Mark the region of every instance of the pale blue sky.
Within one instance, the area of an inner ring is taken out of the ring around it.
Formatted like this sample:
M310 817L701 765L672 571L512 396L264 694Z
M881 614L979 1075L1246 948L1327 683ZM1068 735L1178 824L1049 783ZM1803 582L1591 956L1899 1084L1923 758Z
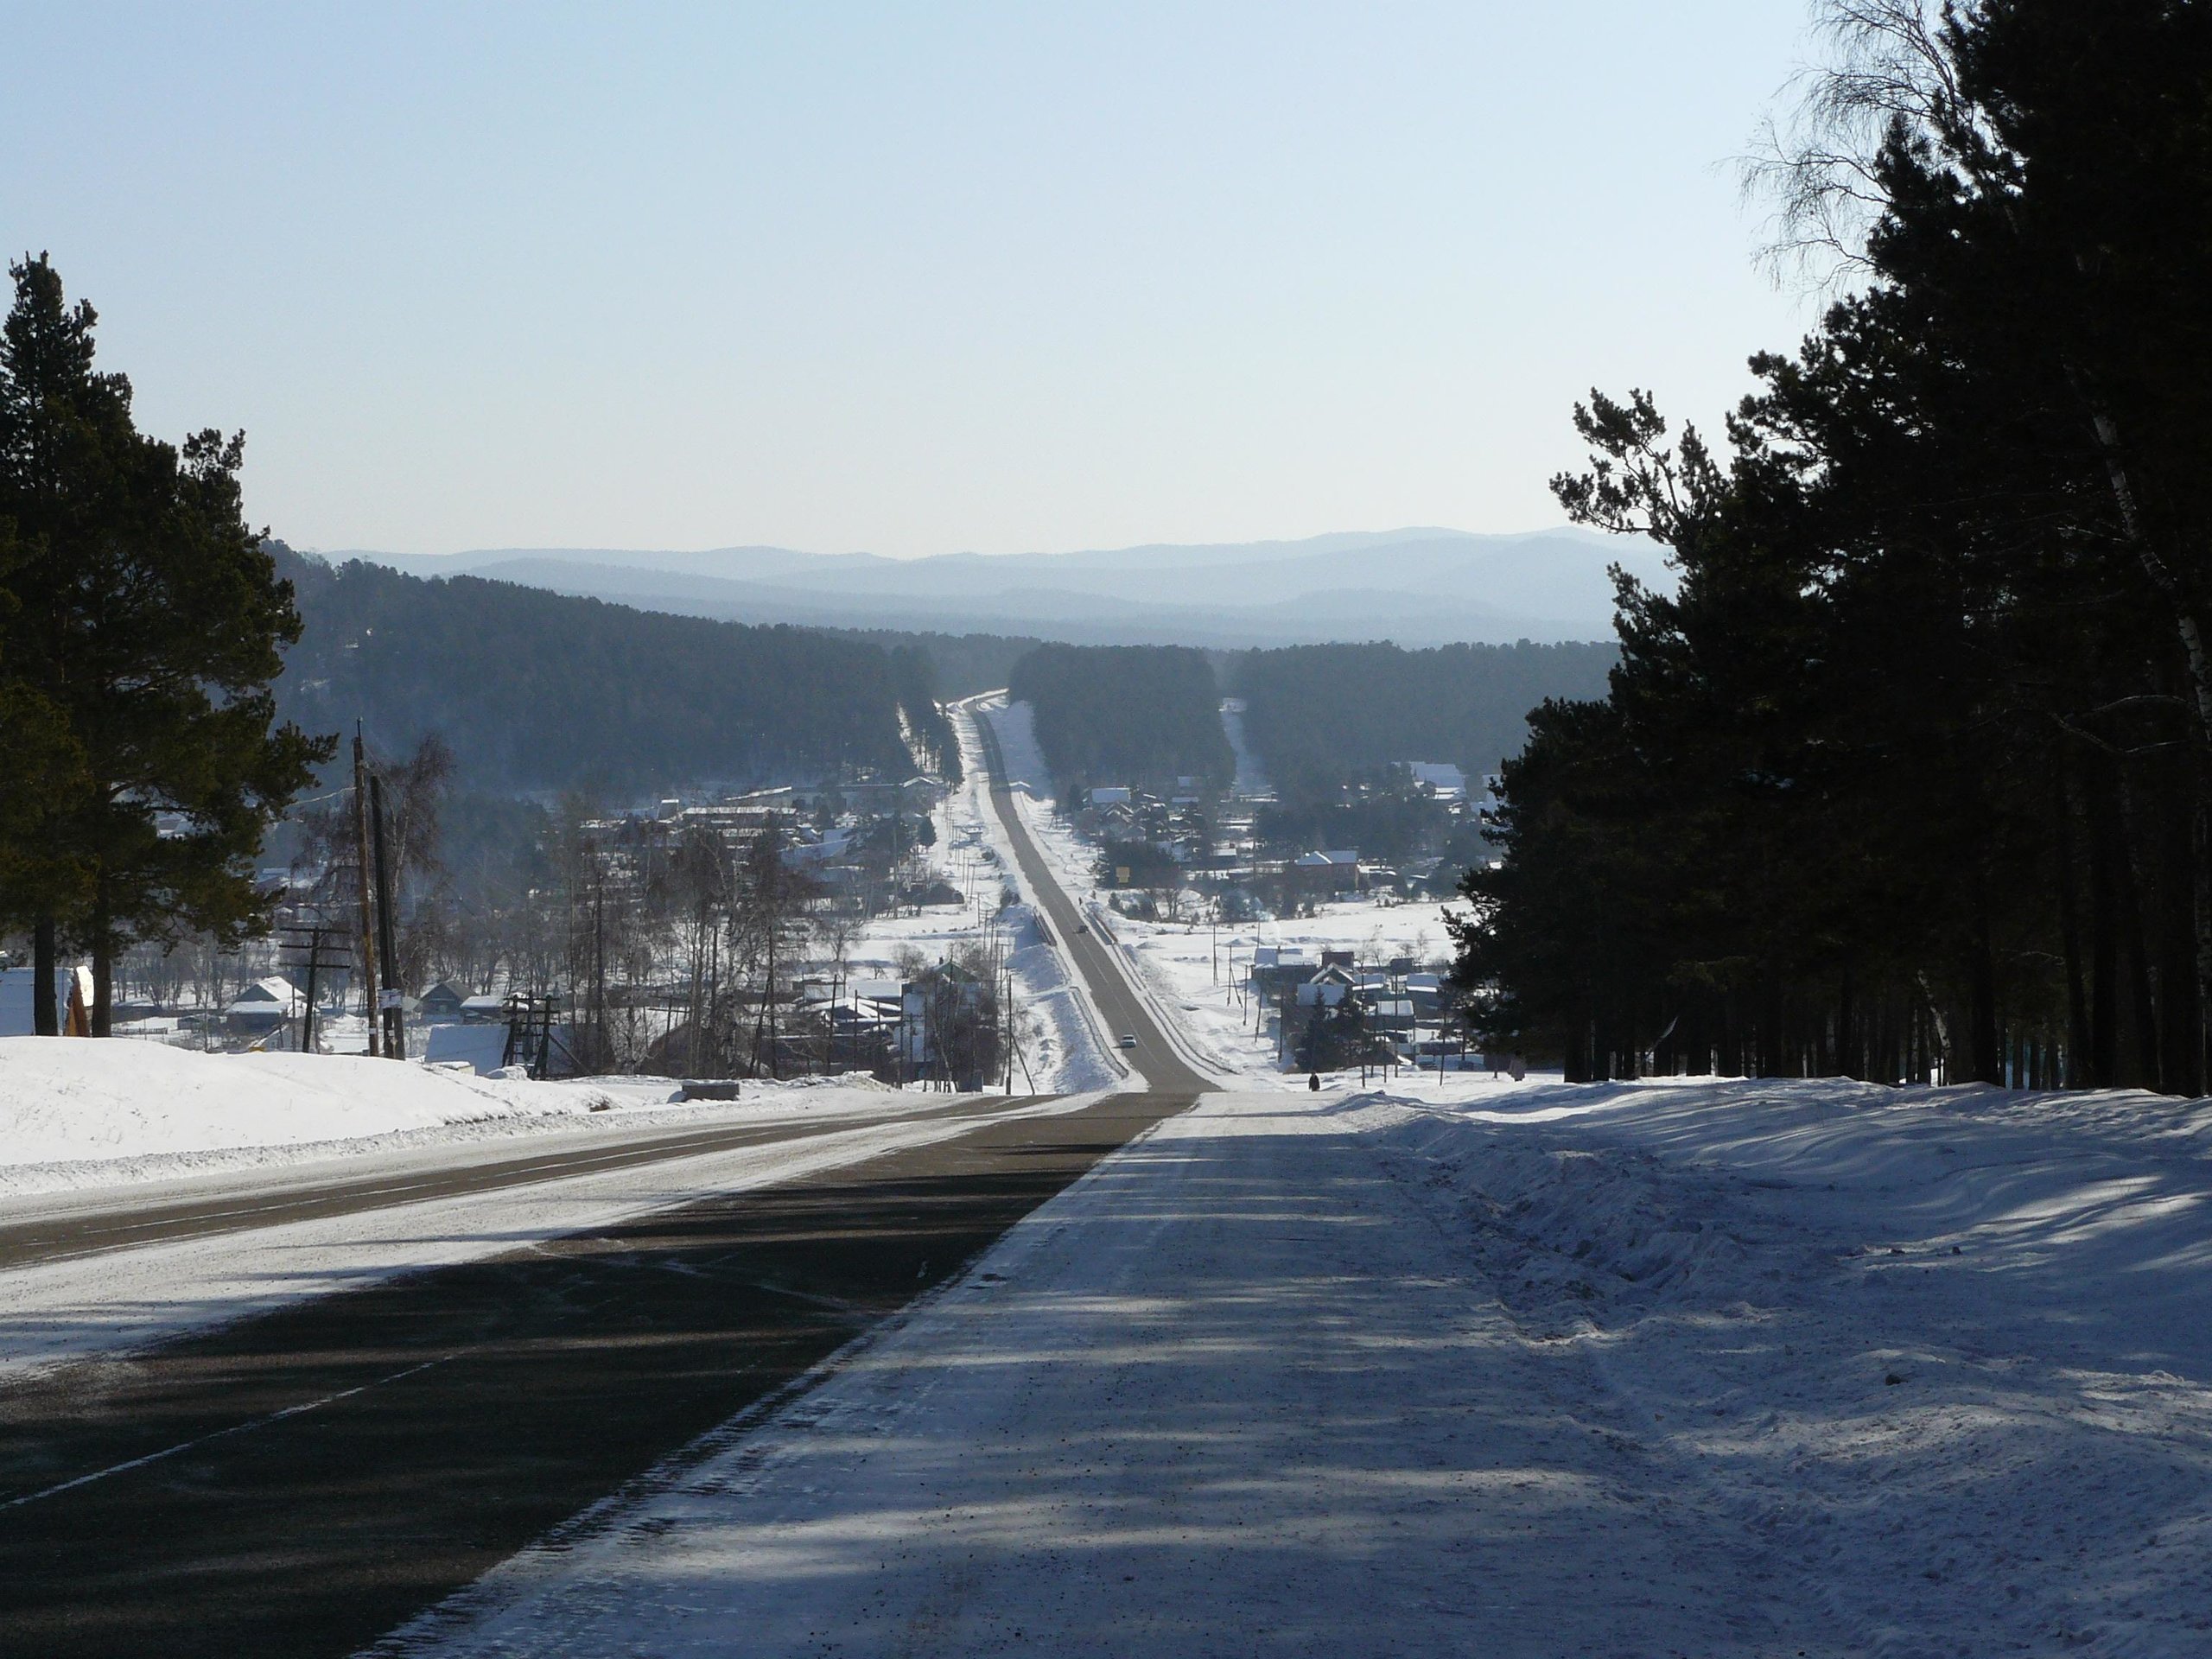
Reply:
M133 377L143 425L168 436L209 423L247 429L250 512L298 545L435 551L486 545L703 546L747 542L904 555L1265 537L1423 523L1509 531L1557 521L1545 478L1576 459L1568 406L1588 385L1654 387L1669 410L1709 422L1743 391L1747 353L1795 342L1812 309L1752 268L1759 229L1729 166L1807 48L1803 0L1345 5L24 5L0 0L0 237L11 252L42 248L101 313L105 361Z

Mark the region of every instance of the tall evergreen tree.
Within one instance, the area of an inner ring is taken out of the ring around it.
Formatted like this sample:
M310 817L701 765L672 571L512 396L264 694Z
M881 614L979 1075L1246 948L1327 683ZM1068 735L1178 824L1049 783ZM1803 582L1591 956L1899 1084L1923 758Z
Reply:
M1848 0L1836 8L1854 55L1821 92L1821 110L1872 135L1839 178L1832 144L1798 163L1804 201L1859 192L1879 207L1859 250L1866 280L1794 355L1755 359L1760 389L1731 420L1724 456L1669 435L1649 399L1596 400L1578 416L1593 465L1556 487L1579 519L1665 542L1681 575L1674 596L1623 590L1621 660L1604 704L1548 706L1509 783L1506 868L1470 876L1462 976L1496 989L1494 1016L1557 1046L1580 1076L1661 1067L1926 1076L2202 1087L2212 943L2204 607L2212 594L2212 513L2201 474L2212 445L2211 328L2196 298L2212 276L2212 22L2189 0L2122 0L2091 10L2055 0L1984 0L1927 18L1914 0Z
M67 844L41 832L54 815L81 808L89 783L82 753L60 710L19 673L5 647L9 620L21 608L8 584L24 560L12 521L0 518L0 929L35 928L61 904L82 899L86 871ZM50 972L41 981L37 1020L49 1033L59 1026Z
M93 1032L106 1034L111 1009L111 962L124 943L196 928L232 938L265 925L270 901L256 891L251 861L262 839L332 747L276 720L270 687L300 627L289 590L240 511L241 439L207 431L175 448L137 433L125 378L94 371L92 308L67 305L60 277L43 257L11 266L16 295L0 340L0 510L15 522L22 555L5 582L15 607L1 625L10 672L59 717L82 761L83 791L41 795L16 845L60 850L80 879L35 897L33 923L42 986L64 938L88 950L94 964Z

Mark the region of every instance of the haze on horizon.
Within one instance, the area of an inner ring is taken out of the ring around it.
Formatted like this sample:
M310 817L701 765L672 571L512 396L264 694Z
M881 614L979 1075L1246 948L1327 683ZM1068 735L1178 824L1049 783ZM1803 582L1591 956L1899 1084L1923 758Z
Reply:
M1568 410L1591 387L1650 386L1671 414L1711 426L1746 386L1745 354L1795 343L1814 307L1754 269L1759 229L1730 165L1808 48L1800 0L1702 0L1676 8L1585 0L1535 10L1497 3L1358 8L705 8L532 13L489 7L0 7L0 47L41 68L0 104L0 225L11 256L41 249L100 314L103 365L131 376L142 426L168 437L210 423L247 431L249 512L296 546L426 553L491 547L783 547L905 556L1238 542L1424 524L1498 533L1557 524L1545 480L1579 460Z

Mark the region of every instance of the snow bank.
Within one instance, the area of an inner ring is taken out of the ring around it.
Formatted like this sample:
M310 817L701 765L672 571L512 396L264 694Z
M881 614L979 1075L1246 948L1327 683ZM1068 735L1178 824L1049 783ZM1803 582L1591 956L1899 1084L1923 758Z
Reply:
M1022 1023L1023 1055L1037 1091L1074 1093L1111 1089L1124 1085L1124 1077L1107 1064L1081 991L1059 950L1048 940L1033 906L1024 903L1008 915L1015 947L1008 958L1016 987L1017 1014Z
M2212 1618L2212 1104L2128 1093L2034 1096L1984 1088L1896 1090L1841 1081L1676 1083L1527 1089L1489 1109L1393 1101L1406 1116L1373 1137L1410 1188L1431 1195L1531 1342L1567 1344L1633 1424L1641 1452L1675 1471L1859 1652L2202 1652Z
M1127 1086L1127 1073L1105 1051L1102 1023L1086 990L1058 945L1049 942L1008 835L987 793L989 774L974 721L989 720L1000 739L1012 779L1041 791L1044 772L1028 724L1029 705L1023 703L1012 726L1003 706L969 705L970 718L957 721L967 776L954 797L959 822L989 851L993 880L1022 892L1029 901L1015 907L1007 918L1013 930L1012 966L1029 1069L1024 1080L1038 1091L1073 1093ZM1013 755L1023 754L1028 769L1015 772Z
M674 1092L668 1082L585 1086L512 1081L362 1057L287 1053L208 1055L149 1042L0 1039L0 1163L14 1165L345 1139L490 1116L588 1111L601 1100L669 1101Z
M679 1086L667 1078L600 1077L549 1083L349 1055L210 1054L137 1041L0 1038L0 1195L22 1196L152 1182L233 1170L260 1170L382 1151L470 1142L661 1116L679 1122L705 1111L703 1105L675 1106ZM874 1110L888 1087L862 1076L744 1083L739 1114Z

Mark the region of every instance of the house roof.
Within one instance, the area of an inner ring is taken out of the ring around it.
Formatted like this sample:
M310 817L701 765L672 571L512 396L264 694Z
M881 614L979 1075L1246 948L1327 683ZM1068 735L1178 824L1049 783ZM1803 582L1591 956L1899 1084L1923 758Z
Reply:
M226 1014L264 1017L284 1016L302 1005L305 998L289 981L272 975L247 986L226 1008Z

